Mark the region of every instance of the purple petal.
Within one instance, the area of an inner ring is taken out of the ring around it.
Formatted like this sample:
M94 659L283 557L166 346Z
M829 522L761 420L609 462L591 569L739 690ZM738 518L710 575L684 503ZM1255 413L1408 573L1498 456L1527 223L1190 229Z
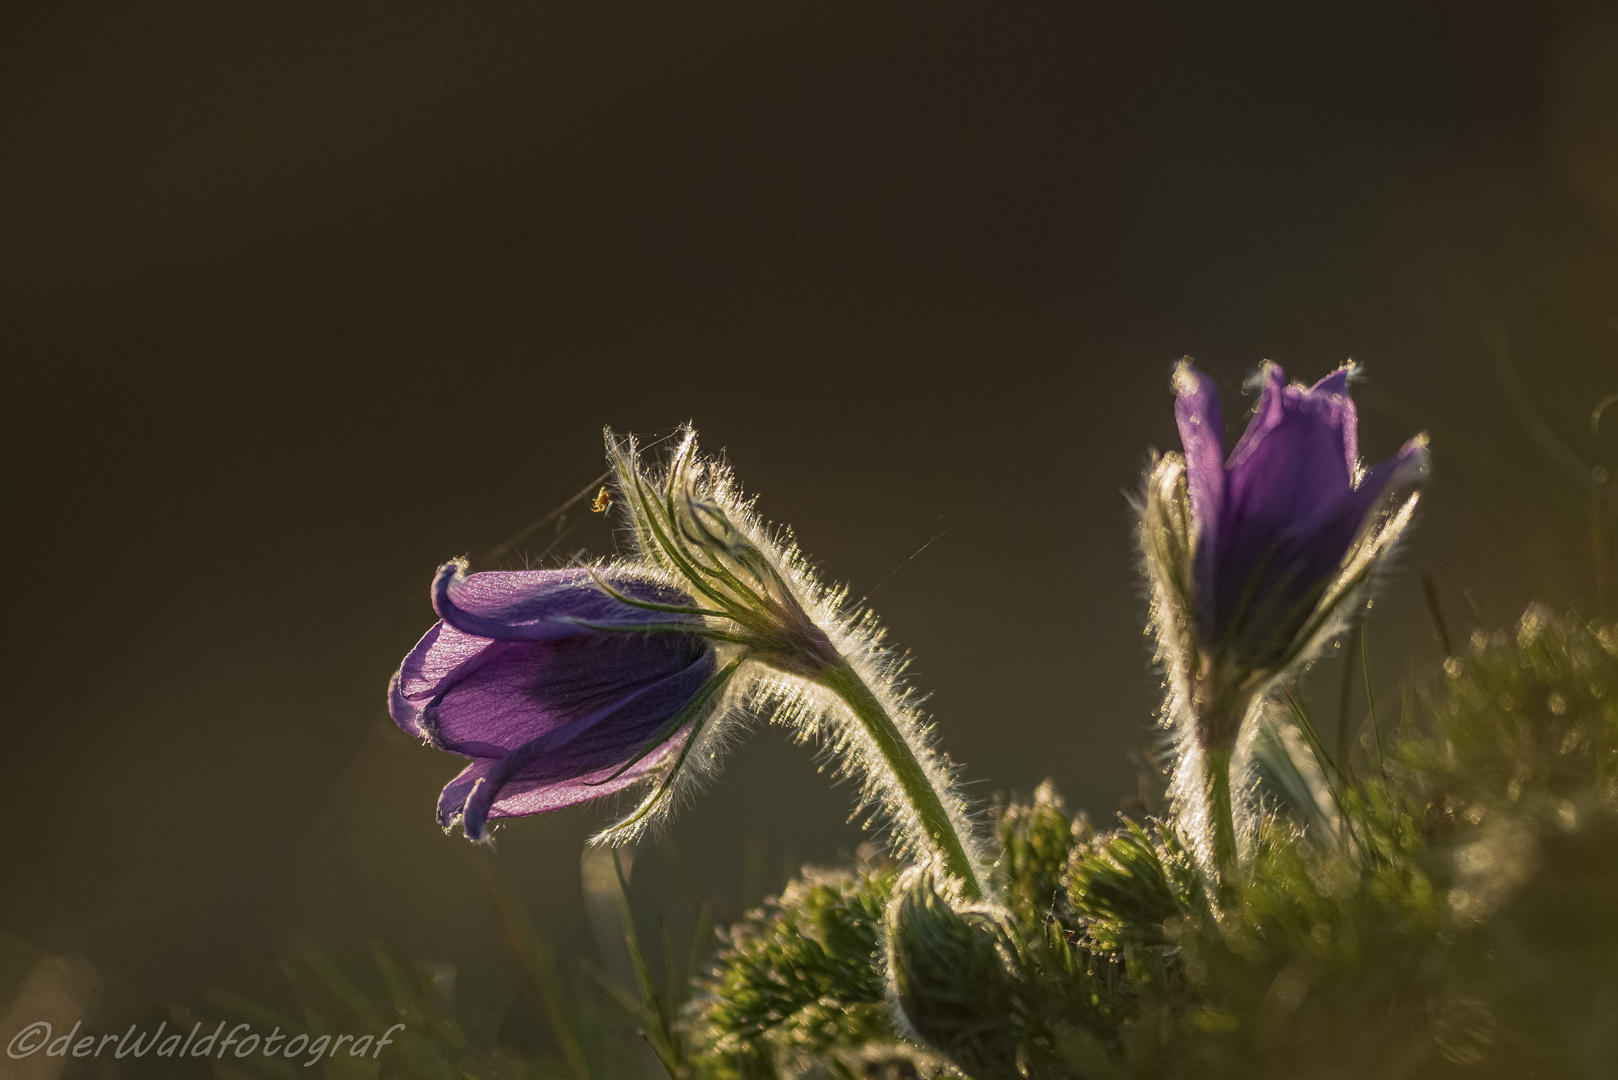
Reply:
M1177 366L1174 373L1174 386L1177 394L1175 412L1186 460L1188 486L1193 520L1197 523L1202 541L1211 549L1217 545L1215 533L1224 496L1225 474L1222 440L1222 420L1217 388L1212 379L1196 371L1187 359Z
M411 700L404 694L401 685L403 672L397 672L390 678L388 705L390 715L402 730L419 738L427 739L427 733L420 723L422 708L419 703Z
M1319 508L1314 514L1274 537L1264 565L1249 567L1230 566L1233 580L1225 584L1227 590L1239 588L1234 579L1242 573L1257 575L1256 588L1252 591L1246 620L1251 626L1271 622L1276 638L1289 637L1309 614L1298 606L1336 576L1347 553L1370 518L1393 492L1410 487L1424 477L1428 468L1424 438L1412 439L1398 454L1368 471L1357 488L1344 493L1331 505Z
M1284 371L1279 365L1267 362L1261 369L1262 389L1252 417L1246 430L1233 449L1227 463L1227 471L1233 469L1248 455L1251 445L1259 441L1271 429L1281 422L1283 410L1282 402L1286 386Z
M1353 374L1354 366L1351 362L1341 366L1319 380L1310 388L1307 393L1339 396L1347 395L1349 378Z
M1352 476L1359 468L1357 440L1357 408L1349 394L1348 385L1356 366L1351 362L1343 365L1320 380L1305 393L1309 396L1325 399L1332 398L1340 400L1342 440L1346 466Z
M1272 382L1229 466L1223 524L1229 531L1228 545L1253 544L1330 513L1352 488L1353 472L1348 458L1345 427L1352 431L1353 403L1345 396L1315 393L1288 386L1272 394Z
M407 658L400 674L395 719L407 730L427 736L439 748L476 757L503 755L554 729L585 720L605 709L617 707L645 692L651 696L637 708L654 710L692 695L714 669L713 649L702 638L678 633L641 634L600 632L594 636L542 641L491 641L466 635L442 623ZM481 645L475 653L460 660L470 642ZM415 709L405 720L400 717L406 706ZM439 675L436 679L422 677L418 672Z
M408 655L390 683L389 696L389 715L407 732L425 738L429 734L423 723L423 713L440 691L467 677L485 658L484 654L494 643L487 638L465 634L442 622L434 624Z
M1286 385L1281 368L1272 364L1265 367L1263 392L1247 431L1230 458L1215 567L1198 582L1207 586L1201 613L1206 630L1215 627L1272 638L1290 635L1302 604L1335 572L1364 519L1367 505L1353 483L1357 454L1357 414L1347 391L1348 367L1340 368L1309 389Z
M525 762L516 755L475 760L449 783L441 793L437 813L440 824L447 828L460 816L466 836L474 840L483 839L487 820L530 815L568 807L612 795L646 778L667 760L668 755L681 747L693 730L689 723L630 768L615 776L623 763L644 747L643 743L605 765L582 772L573 772L567 767L577 762L558 762L555 755L534 754Z
M1358 517L1355 527L1356 535L1369 515L1375 511L1387 496L1411 487L1427 477L1430 465L1427 436L1419 435L1407 441L1398 453L1366 471L1353 493L1351 502L1352 510Z
M441 826L447 829L461 813L468 798L478 781L486 776L500 759L476 759L452 779L441 792L437 807L437 817Z
M1216 521L1200 521L1195 571L1199 625L1211 639L1223 639L1254 659L1280 654L1307 617L1320 592L1335 576L1356 537L1391 491L1411 485L1426 473L1425 439L1413 439L1399 454L1365 473L1358 484L1357 411L1347 389L1353 365L1345 365L1308 388L1287 385L1282 368L1267 362L1262 372L1262 390L1248 427L1225 464ZM1213 501L1207 468L1192 463L1208 454L1211 384L1184 365L1176 371L1177 413L1186 450L1194 517Z
M440 566L431 589L434 608L443 620L464 633L502 640L550 640L595 632L580 623L619 624L677 621L689 617L637 608L614 599L598 586L590 570L579 568L537 571L495 571L467 575L465 560L455 560ZM673 606L691 606L692 598L678 589L645 577L610 568L596 572L616 590L637 600Z
M1228 480L1245 473L1271 471L1267 461L1277 456L1278 447L1266 452L1263 446L1281 432L1293 446L1298 438L1307 437L1315 449L1327 448L1341 459L1343 485L1346 489L1357 466L1357 412L1346 387L1353 365L1344 365L1307 389L1287 385L1282 367L1266 362L1261 371L1263 386L1250 423L1227 461ZM1250 464L1256 456L1261 462Z

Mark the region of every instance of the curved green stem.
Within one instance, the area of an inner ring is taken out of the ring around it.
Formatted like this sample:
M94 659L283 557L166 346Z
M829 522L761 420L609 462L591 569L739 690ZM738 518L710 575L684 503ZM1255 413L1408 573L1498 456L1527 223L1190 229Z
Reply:
M934 848L943 857L949 873L961 880L968 899L981 899L982 891L976 869L941 797L898 726L866 683L844 658L824 670L817 680L847 704L874 743Z

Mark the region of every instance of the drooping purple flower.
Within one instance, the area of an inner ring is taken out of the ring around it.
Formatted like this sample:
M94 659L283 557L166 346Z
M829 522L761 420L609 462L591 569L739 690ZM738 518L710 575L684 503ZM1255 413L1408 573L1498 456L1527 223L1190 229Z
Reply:
M1284 662L1317 612L1318 603L1338 578L1346 557L1385 497L1425 472L1425 438L1411 439L1396 455L1365 471L1358 464L1357 411L1347 388L1351 367L1339 368L1312 386L1288 385L1279 365L1265 364L1260 398L1247 429L1226 460L1223 453L1220 406L1214 382L1184 361L1175 372L1176 414L1185 453L1186 478L1195 537L1192 573L1196 629L1204 650L1243 669L1263 669Z
M441 793L437 816L446 829L459 817L469 839L483 839L489 819L529 815L572 805L617 792L671 766L690 738L715 676L717 658L697 616L633 606L606 593L597 578L623 597L649 604L688 609L693 602L684 592L645 575L622 569L466 573L464 560L442 565L433 581L433 605L440 618L405 659L390 685L389 712L402 729L472 761Z

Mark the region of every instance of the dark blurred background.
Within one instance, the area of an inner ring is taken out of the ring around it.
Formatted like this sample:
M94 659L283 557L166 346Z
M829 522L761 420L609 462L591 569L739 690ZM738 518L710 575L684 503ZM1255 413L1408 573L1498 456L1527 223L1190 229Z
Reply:
M383 711L386 679L432 618L425 590L439 561L489 550L586 486L602 467L600 428L656 434L690 418L830 576L868 599L907 649L949 751L982 801L1053 778L1102 824L1130 794L1160 692L1144 637L1128 502L1150 447L1174 448L1169 365L1185 353L1227 382L1231 428L1241 425L1240 382L1265 357L1312 381L1350 356L1363 363L1361 449L1373 459L1430 430L1438 464L1425 518L1367 631L1378 695L1440 658L1417 574L1427 565L1453 636L1510 623L1532 597L1594 610L1588 467L1618 455L1618 419L1592 435L1591 410L1618 386L1618 28L1611 5L1540 0L1224 5L1153 3L10 5L0 19L0 363L4 363L7 604L0 886L0 995L46 954L70 955L98 981L102 1026L213 984L273 996L277 949L302 936L338 951L372 936L459 967L462 989L498 1011L514 992L472 863L489 862L565 950L591 947L578 861L601 807L511 823L487 858L433 824L435 792L459 764L397 733ZM720 783L637 861L635 903L650 912L679 890L710 897L732 919L802 863L847 859L865 836L809 751L764 728L734 754ZM579 505L482 570L612 552L611 527ZM1334 709L1335 663L1326 664L1317 694Z

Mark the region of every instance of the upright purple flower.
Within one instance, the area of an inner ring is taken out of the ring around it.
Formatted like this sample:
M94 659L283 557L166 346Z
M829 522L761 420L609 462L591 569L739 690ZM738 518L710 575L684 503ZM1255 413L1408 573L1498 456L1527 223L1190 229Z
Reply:
M466 574L464 560L442 565L432 586L433 605L440 618L404 660L390 687L390 713L402 729L472 761L441 793L437 817L447 829L459 817L469 839L485 838L488 820L545 812L611 794L655 775L662 777L655 799L689 751L706 705L725 680L700 618L656 609L690 607L689 595L641 571L577 569ZM622 596L653 608L634 606L608 594L603 585Z
M1348 392L1349 366L1341 367L1311 387L1289 386L1279 365L1265 364L1260 398L1247 429L1225 462L1222 451L1220 406L1213 381L1183 362L1176 373L1176 415L1184 447L1195 548L1193 578L1197 634L1211 648L1242 668L1272 671L1293 657L1300 645L1298 638L1335 582L1354 543L1384 499L1426 471L1425 438L1412 438L1396 455L1365 471L1358 462L1356 408Z
M1261 393L1247 430L1226 459L1217 388L1186 360L1175 370L1176 413L1185 455L1166 454L1152 467L1140 534L1153 591L1153 622L1170 680L1169 715L1191 729L1181 751L1227 763L1249 710L1279 681L1302 666L1341 629L1382 555L1408 524L1417 500L1411 489L1427 472L1426 438L1412 438L1396 455L1367 470L1358 461L1357 412L1347 387L1352 368L1341 367L1311 387L1288 385L1279 365L1264 365Z

